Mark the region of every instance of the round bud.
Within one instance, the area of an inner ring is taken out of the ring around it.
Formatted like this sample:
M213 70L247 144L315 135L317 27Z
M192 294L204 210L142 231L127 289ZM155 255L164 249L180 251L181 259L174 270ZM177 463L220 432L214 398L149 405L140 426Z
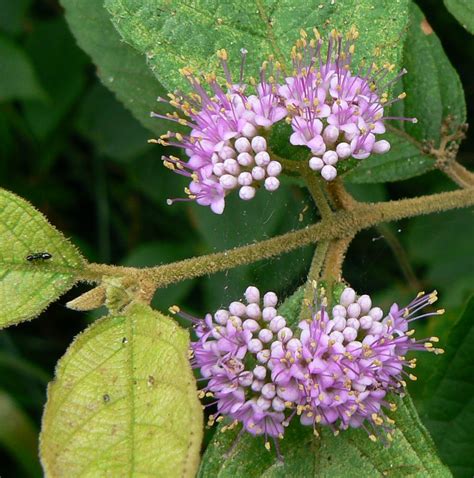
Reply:
M341 294L340 298L340 302L343 306L347 307L351 304L355 302L356 298L356 294L354 290L351 288L345 288Z
M254 338L249 341L247 345L249 352L256 354L257 353L263 350L263 346L262 342L258 339Z
M349 144L344 142L343 143L339 143L336 148L336 152L339 158L340 159L344 159L348 158L351 154L351 148Z
M255 155L255 163L259 166L263 167L267 166L270 162L270 158L269 154L265 151L261 151Z
M259 326L258 322L253 319L247 319L243 322L242 326L244 330L248 330L253 333L254 332L258 331L260 328L260 324Z
M243 200L250 200L254 198L256 193L256 189L254 187L250 186L242 186L239 190L239 197Z
M264 384L264 382L259 380L254 380L252 383L251 387L252 391L256 392L260 392Z
M328 143L335 143L338 138L339 134L339 130L336 126L332 125L328 125L324 130L322 135L325 142Z
M252 123L248 122L244 125L244 126L241 131L243 135L249 138L253 138L257 133L257 131L255 127Z
M272 340L273 336L273 333L268 329L263 329L259 332L258 336L260 340L264 343L268 343Z
M339 305L334 306L332 310L333 316L337 316L346 317L347 312L345 307L343 305L337 304Z
M265 188L266 189L271 192L272 192L279 188L280 182L276 177L272 176L265 178L264 186Z
M376 321L380 321L383 318L384 314L381 308L377 307L373 307L375 308L370 309L369 314L372 318L372 319Z
M262 317L265 322L270 322L277 314L277 312L275 308L273 307L265 307L262 312Z
M338 331L334 331L329 334L330 339L334 340L334 341L339 343L343 343L344 339L344 337L342 333Z
M219 156L223 159L233 158L236 156L236 152L233 148L228 146L224 146L219 152Z
M324 164L323 160L321 158L317 157L312 157L309 161L309 166L311 169L315 171L319 171L323 168Z
M280 163L277 161L272 161L268 164L267 168L267 172L268 176L272 176L274 177L278 176L281 172L282 171L282 167Z
M219 179L221 186L225 189L229 190L234 189L237 185L237 179L235 176L228 174L223 174Z
M255 153L259 153L267 150L267 143L265 138L261 136L255 136L251 141L251 146Z
M371 316L367 315L365 316L363 316L359 319L360 327L365 330L369 330L372 326L373 320Z
M279 340L284 343L285 343L291 339L293 335L293 333L291 329L287 327L284 327L279 331L277 335Z
M389 151L391 147L390 143L385 140L381 140L374 143L372 151L379 154L383 154Z
M361 308L359 304L357 303L353 303L348 305L347 310L348 317L353 318L358 318L361 312Z
M266 383L262 388L261 393L263 397L270 400L274 398L276 394L276 388L275 384L271 383Z
M339 158L338 157L337 152L329 150L331 151L326 151L323 156L322 159L324 163L329 165L333 165L337 164Z
M235 301L230 304L229 308L229 312L233 315L238 316L243 316L246 312L246 307L243 303L236 301Z
M276 306L278 302L278 298L276 294L275 293L270 291L270 292L265 293L264 297L263 298L264 307L274 307Z
M226 159L224 162L224 167L227 172L235 176L239 174L240 172L240 167L238 163L235 159L229 158L231 159Z
M279 397L275 397L272 401L272 408L277 412L281 412L285 410L286 406L285 407L285 402L280 398Z
M296 352L300 350L302 347L301 341L299 339L293 338L289 340L286 345L287 349L292 352Z
M269 326L270 330L276 333L286 326L286 320L281 316L275 316L270 322Z
M357 331L357 330L351 327L346 327L342 332L343 335L346 342L350 342L354 341L357 337L358 332Z
M384 328L384 325L380 322L374 321L369 331L370 334L378 335L382 333Z
M244 137L240 137L235 141L234 146L238 153L249 152L251 149L251 145L248 139Z
M266 375L267 370L264 366L258 365L254 368L253 373L256 379L260 380L264 380Z
M261 180L262 180L265 178L266 174L265 170L261 167L259 166L255 166L252 170L252 172L251 173L253 178L258 181Z
M335 316L333 320L334 325L333 328L334 330L342 332L346 326L346 320L344 317L340 316Z
M346 322L346 326L349 327L353 328L356 330L358 330L360 326L360 323L358 319L354 318L349 318Z
M256 405L263 411L265 411L269 409L271 405L271 400L267 399L262 396L260 396L257 400Z
M226 325L227 322L229 317L229 313L227 310L221 309L220 308L214 315L214 319L218 324L222 325Z
M240 165L247 167L252 165L253 163L254 165L254 158L249 153L245 152L238 154L237 160Z
M331 165L325 165L321 170L321 175L326 181L330 181L334 180L337 176L337 171L335 167Z
M367 314L370 310L372 306L372 302L370 296L369 296L365 294L359 297L357 301L361 309L361 313L363 314Z
M251 173L247 172L243 172L239 174L238 179L238 184L242 186L249 186L253 183L253 179Z
M223 163L219 162L219 163L214 164L213 169L213 174L219 177L223 175L225 172L225 168Z
M252 372L248 371L240 373L238 381L240 385L244 386L242 387L247 387L251 385L253 381L253 376Z
M263 363L263 364L267 363L270 357L270 350L262 350L262 351L257 353L257 358L258 362Z
M244 294L246 300L250 305L250 303L254 303L258 304L260 300L260 292L258 288L254 286L248 286Z

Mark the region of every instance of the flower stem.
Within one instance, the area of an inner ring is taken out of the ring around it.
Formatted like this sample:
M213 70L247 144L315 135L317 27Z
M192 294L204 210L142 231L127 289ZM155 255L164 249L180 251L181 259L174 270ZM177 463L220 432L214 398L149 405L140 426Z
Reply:
M324 189L322 185L320 180L315 173L308 168L305 168L305 170L300 172L306 183L308 189L313 199L316 206L320 212L322 218L328 217L332 212L328 201L324 192Z
M183 280L207 275L239 266L270 258L322 240L343 239L352 236L361 230L383 222L394 221L410 217L474 205L474 188L454 191L395 201L376 203L359 203L349 211L342 210L332 213L330 217L322 219L319 223L260 242L209 255L196 257L155 267L141 269L100 264L89 264L83 272L78 275L78 280L100 282L104 276L128 277L144 284L148 287L160 288Z

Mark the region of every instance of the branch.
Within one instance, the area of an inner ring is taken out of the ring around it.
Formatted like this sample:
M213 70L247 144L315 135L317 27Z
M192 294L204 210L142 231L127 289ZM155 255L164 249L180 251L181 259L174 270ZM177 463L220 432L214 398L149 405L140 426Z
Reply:
M98 264L90 264L79 279L100 282L103 276L128 276L155 288L160 288L187 279L199 277L277 256L322 240L341 239L355 234L361 230L383 222L394 221L410 217L474 205L474 188L423 196L416 198L378 203L360 203L351 211L338 211L316 224L263 241L226 251L198 257L150 268L139 269Z

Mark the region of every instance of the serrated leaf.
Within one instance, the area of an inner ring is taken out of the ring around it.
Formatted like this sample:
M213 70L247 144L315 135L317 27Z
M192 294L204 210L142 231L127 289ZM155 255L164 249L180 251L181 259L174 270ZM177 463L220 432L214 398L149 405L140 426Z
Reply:
M398 410L393 416L396 421L396 428L393 441L389 447L385 447L380 443L371 443L365 431L352 429L334 436L330 430L324 429L320 438L315 437L311 427L302 427L295 419L285 433L285 438L279 442L284 461L279 461L274 450L269 452L264 447L263 437L256 438L247 433L234 444L238 430L222 433L218 430L204 455L198 476L202 478L214 477L218 478L237 477L255 478L288 477L311 477L377 478L428 477L432 478L451 477L450 472L437 458L433 443L426 430L420 422L410 398L407 397L398 401Z
M468 32L474 34L474 3L470 0L444 0L444 4L449 11Z
M35 317L53 301L66 291L75 283L77 274L85 268L85 261L73 245L67 241L65 237L50 224L45 217L26 201L10 192L0 189L0 263L0 302L2 306L0 313L0 328ZM48 260L27 261L26 256L38 252L48 252L52 257Z
M58 365L55 380L49 387L47 403L44 414L40 445L42 462L47 476L91 477L96 476L132 477L145 476L168 477L172 476L193 477L197 469L202 432L202 409L197 396L195 381L188 361L189 336L174 321L142 304L132 304L123 315L106 317L96 322L76 339Z
M379 59L381 63L399 63L402 41L406 23L408 2L404 0L395 2L388 0L349 0L333 2L327 1L312 4L302 0L289 0L278 2L271 0L247 0L235 3L216 0L195 0L191 2L182 1L151 0L138 2L134 0L105 0L105 5L112 14L114 23L124 39L139 51L146 55L151 68L163 84L170 90L188 86L178 73L179 68L189 66L206 73L216 71L218 63L215 52L223 47L229 51L231 68L237 73L240 63L240 48L247 48L247 72L251 75L257 75L262 61L272 54L283 64L289 67L290 49L298 37L301 28L311 29L317 27L329 30L335 28L346 31L354 24L360 32L355 59L356 64L363 57L372 57L377 47L381 53Z
M445 346L446 354L439 358L439 362L432 380L426 386L425 399L422 416L434 439L442 459L451 469L454 476L462 478L471 478L474 474L474 437L472 432L474 427L474 376L472 372L474 368L474 358L472 351L474 340L474 297L471 297L449 336Z
M415 123L390 121L390 133L387 137L392 145L391 151L384 155L375 155L361 162L359 166L344 177L351 182L362 183L393 181L405 179L422 174L434 168L435 158L422 152L423 142L432 141L435 146L439 144L442 122L450 115L453 120L451 126L452 130L466 121L466 109L463 90L458 75L444 52L439 40L421 11L415 4L410 3L410 21L403 52L402 66L409 72L402 78L401 89L408 94L405 99L395 104L392 110L393 116L416 117L419 123Z
M144 126L158 135L166 132L169 127L168 122L150 118L150 112L156 107L156 97L165 95L166 92L147 67L144 57L122 42L118 34L110 22L109 15L97 0L61 0L61 4L65 9L66 19L81 48L89 55L97 66L97 72L104 85L116 94L118 98Z
M21 99L28 99L45 100L45 94L39 82L30 60L22 49L5 38L0 37L0 56L1 60L0 67L0 102Z

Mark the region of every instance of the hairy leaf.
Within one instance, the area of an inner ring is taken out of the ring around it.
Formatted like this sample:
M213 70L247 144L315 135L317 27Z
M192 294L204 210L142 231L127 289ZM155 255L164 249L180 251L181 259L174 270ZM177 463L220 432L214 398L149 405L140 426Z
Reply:
M110 21L109 16L100 3L95 0L60 0L65 9L67 21L81 48L92 58L98 69L98 74L104 85L114 92L123 103L143 125L156 134L161 134L169 128L168 124L159 120L150 118L150 111L155 108L157 96L166 94L162 87L147 67L144 57L122 42Z
M466 30L473 34L474 34L474 3L470 0L444 0L444 4L449 11L459 22Z
M229 51L231 68L237 73L240 63L240 48L248 49L247 72L256 77L262 62L271 54L289 70L289 53L294 42L299 36L300 28L311 29L318 26L324 32L336 28L346 32L354 24L360 32L355 61L378 54L380 63L399 63L403 36L406 24L408 2L404 0L394 2L390 0L350 0L331 2L309 3L303 0L288 0L277 2L270 0L248 0L237 2L210 0L177 1L155 0L140 1L132 0L105 0L105 4L112 14L114 23L125 40L146 56L153 71L163 84L171 90L188 85L178 74L178 68L189 66L200 72L208 73L219 69L215 52L223 47Z
M73 285L76 280L76 274L84 268L85 261L75 248L62 234L49 224L46 218L25 200L5 190L0 189L0 263L0 301L2 305L0 312L0 328L34 317ZM41 259L28 261L27 256L41 252L48 252L52 257L46 261Z
M303 427L295 420L286 431L284 439L279 442L284 460L279 461L274 450L268 452L264 447L264 439L245 434L239 441L235 442L237 430L221 433L218 429L204 456L198 477L205 478L210 477L223 478L236 476L249 478L292 477L334 477L357 478L362 476L371 478L393 477L400 478L408 476L415 477L447 477L451 476L448 470L438 459L431 439L419 419L410 398L406 397L403 401L399 401L398 411L394 415L396 426L393 442L388 448L379 443L372 443L363 430L350 430L342 432L336 437L328 430L324 428L320 438L315 437L311 427Z
M381 182L401 180L416 176L433 169L435 162L434 157L422 152L424 142L432 142L435 147L439 144L442 125L449 115L452 119L449 129L453 130L466 121L466 107L461 83L457 74L444 52L439 40L419 8L413 2L410 6L410 23L404 46L402 65L408 72L403 78L401 85L408 97L392 106L393 116L414 117L418 118L418 123L400 122L390 121L390 131L387 138L392 144L391 152L383 155L375 155L366 160L361 161L360 165L345 176L349 181L359 183Z
M465 309L450 334L445 346L446 354L440 359L435 374L426 387L425 404L422 415L435 441L441 457L450 468L455 476L468 478L474 476L474 438L473 434L474 422L474 376L472 372L474 368L474 357L472 353L472 349L474 342L474 297L471 297Z
M193 477L197 469L202 431L202 409L197 396L195 381L188 360L188 333L177 325L174 321L142 304L134 303L122 315L105 317L92 325L76 339L58 365L55 380L49 387L40 444L42 462L47 476L91 477L109 475L116 477L168 476Z

